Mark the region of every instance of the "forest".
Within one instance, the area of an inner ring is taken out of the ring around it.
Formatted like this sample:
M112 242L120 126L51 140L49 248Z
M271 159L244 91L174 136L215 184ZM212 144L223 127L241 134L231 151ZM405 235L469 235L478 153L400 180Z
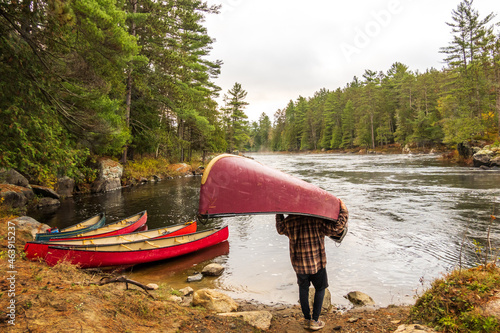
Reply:
M210 6L202 0L174 0L163 2L144 0L0 0L0 109L2 120L0 124L0 167L13 168L39 183L48 183L55 177L64 175L78 179L90 177L89 162L99 156L110 156L124 162L142 157L163 158L171 162L190 161L208 153L244 151L298 151L360 148L373 149L391 144L424 146L445 145L452 147L458 143L471 140L499 141L500 127L500 36L494 14L480 15L470 0L462 0L452 12L449 22L450 42L441 48L446 68L414 72L404 64L396 61L386 72L366 69L360 78L356 76L342 88L321 88L311 97L294 97L280 110L264 110L258 121L249 121L245 112L247 91L237 82L225 93L214 82L223 68L223 60L212 60L209 55L214 43L203 24L205 17L219 13L220 6ZM215 101L222 93L223 106ZM266 112L274 113L274 119L270 119Z

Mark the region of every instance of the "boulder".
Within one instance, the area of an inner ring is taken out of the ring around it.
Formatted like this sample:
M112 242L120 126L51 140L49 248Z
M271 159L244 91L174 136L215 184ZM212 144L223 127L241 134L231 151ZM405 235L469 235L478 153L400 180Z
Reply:
M121 188L121 179L123 172L123 166L119 163L110 159L102 158L98 160L98 167L99 172L98 177L92 185L91 190L92 193L101 193L116 190Z
M0 184L0 195L1 203L6 206L14 208L22 208L26 206L29 200L31 200L34 196L33 192L31 189L24 187L8 184Z
M151 289L149 290L157 290L159 288L158 284L152 283L150 283L145 286Z
M437 332L435 330L425 326L417 324L413 324L409 325L400 325L394 333L428 333Z
M328 312L331 308L332 307L331 298L331 294L330 292L327 288L325 291L325 295L323 300L322 309L322 313ZM315 289L310 287L309 292L309 301L310 309L314 308L313 307L315 293Z
M171 295L167 297L168 300L178 303L180 303L184 300L180 297L175 295Z
M183 296L187 296L193 294L194 291L192 287L191 289L191 287L189 287L189 286L179 290L182 294Z
M193 296L193 305L203 307L209 310L215 311L220 313L224 313L236 311L238 308L238 304L230 297L218 291L211 289L200 289L195 292Z
M190 307L192 306L193 299L193 295L191 293L190 295L184 296L182 298L182 302L180 304L181 306Z
M211 263L203 268L202 273L203 275L208 276L219 276L223 273L224 269L224 267L219 264L213 263Z
M192 167L185 163L178 163L176 164L172 164L168 166L168 170L169 170L175 173L184 175L189 174L193 174L193 172Z
M43 197L47 197L60 200L60 198L59 194L58 194L53 190L47 187L35 185L31 185L32 188L35 195Z
M496 319L500 321L500 292L497 292L492 300L485 304L483 311L484 311L485 316L492 316L496 318Z
M198 273L187 277L187 282L198 282L202 280L203 279L203 275L202 273Z
M375 303L371 297L364 293L357 291L356 291L348 293L345 297L355 306L358 307L375 305Z
M490 161L490 165L493 167L500 167L500 156L499 156L492 158Z
M248 311L244 312L224 313L217 314L220 316L231 317L241 317L244 321L257 328L264 331L269 329L271 325L271 321L273 317L269 311Z
M75 185L75 181L71 178L65 176L61 178L58 178L55 188L56 192L61 196L66 197L72 197Z
M39 199L37 204L37 208L41 208L54 206L58 206L60 205L60 201L57 199L46 197Z
M123 167L120 163L110 159L104 158L102 158L98 160L99 178L104 179L111 179L116 178L120 179L122 177L123 171Z
M490 155L479 152L473 155L473 163L474 167L489 166L490 166L490 162L491 158Z
M46 224L43 224L30 217L26 216L22 216L14 219L10 221L16 224L16 230L19 231L24 231L30 233L35 239L35 234L38 233L44 233L51 227Z
M500 167L500 147L485 146L473 155L473 163L475 167L487 166L488 167Z
M14 169L10 169L0 168L0 183L6 184L10 184L23 187L29 187L29 183L27 179L22 175Z

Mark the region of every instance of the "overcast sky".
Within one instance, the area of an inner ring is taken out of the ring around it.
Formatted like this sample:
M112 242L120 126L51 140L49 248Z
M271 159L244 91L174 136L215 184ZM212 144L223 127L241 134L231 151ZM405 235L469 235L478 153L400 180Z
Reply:
M300 96L311 97L322 88L333 90L344 87L356 76L361 78L366 69L386 72L394 62L400 62L408 66L410 70L423 72L431 68L440 69L444 67L443 54L439 53L440 48L447 46L452 39L451 30L445 22L452 22L451 13L459 4L460 0L269 0L208 0L208 4L222 4L221 14L208 16L205 23L209 36L216 39L210 56L211 60L221 59L223 63L220 76L214 82L222 88L221 97L238 82L248 94L246 100L249 104L245 110L250 120L257 120L264 111L273 122L275 112L286 107L290 100L294 101ZM489 13L499 14L500 2L496 0L475 0L473 4L483 19ZM498 14L492 22L500 22Z

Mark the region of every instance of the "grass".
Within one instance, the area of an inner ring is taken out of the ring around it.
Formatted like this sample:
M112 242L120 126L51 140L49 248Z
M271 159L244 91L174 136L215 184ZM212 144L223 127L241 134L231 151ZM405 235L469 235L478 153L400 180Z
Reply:
M487 243L484 248L474 241L479 262L476 268L462 269L461 264L459 268L446 275L442 279L438 279L433 282L430 289L425 292L416 302L410 312L410 319L420 321L443 332L459 333L464 332L482 332L487 333L500 332L500 323L498 319L487 311L487 303L497 298L500 294L500 269L496 265L499 252L493 253L496 249L492 248L490 238L492 225L496 219L494 209L488 229Z
M180 175L170 168L171 165L168 159L164 158L159 158L145 157L133 161L129 161L125 167L124 178L129 179L136 179L145 178L149 179L154 176L168 177L169 176L176 176ZM201 164L198 160L194 160L187 164L191 166L192 170L196 170Z
M494 316L489 315L483 310L486 303L495 298L500 286L500 269L493 264L482 266L466 270L455 270L442 278L434 281L429 289L417 300L410 313L412 320L420 321L443 332L480 332L491 333L500 331L500 324Z

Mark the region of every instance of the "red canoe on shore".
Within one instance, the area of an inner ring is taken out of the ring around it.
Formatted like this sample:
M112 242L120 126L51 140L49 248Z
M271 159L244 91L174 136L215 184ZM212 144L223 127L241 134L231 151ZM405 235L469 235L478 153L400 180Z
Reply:
M337 220L339 213L339 200L332 194L314 185L267 166L248 158L227 154L222 154L213 159L206 167L201 182L199 209L199 215L206 217L218 217L240 215L263 214L293 214L314 216L330 220Z
M89 245L68 247L66 246L50 246L45 259L48 265L52 266L63 261L85 268L113 266L132 265L162 260L180 256L189 253L197 251L225 241L228 237L228 226L221 228L216 228L185 235L140 241L123 244L105 245Z
M58 240L62 240L87 239L92 238L112 236L125 234L136 231L144 227L147 221L147 212L146 210L121 220L108 224L96 229L85 232L78 233L70 237L60 237L56 239L51 239L51 241Z
M47 254L49 246L71 246L94 245L108 245L113 244L128 243L136 241L169 237L197 232L197 221L190 221L188 222L172 226L145 231L141 231L120 235L92 238L85 238L69 240L55 240L48 242L27 242L25 245L24 250L27 259L32 260L44 259Z
M105 214L101 213L90 218L84 221L74 225L68 227L63 229L56 233L38 233L34 236L36 241L48 241L53 238L59 238L72 237L77 234L93 230L102 227L105 223Z

